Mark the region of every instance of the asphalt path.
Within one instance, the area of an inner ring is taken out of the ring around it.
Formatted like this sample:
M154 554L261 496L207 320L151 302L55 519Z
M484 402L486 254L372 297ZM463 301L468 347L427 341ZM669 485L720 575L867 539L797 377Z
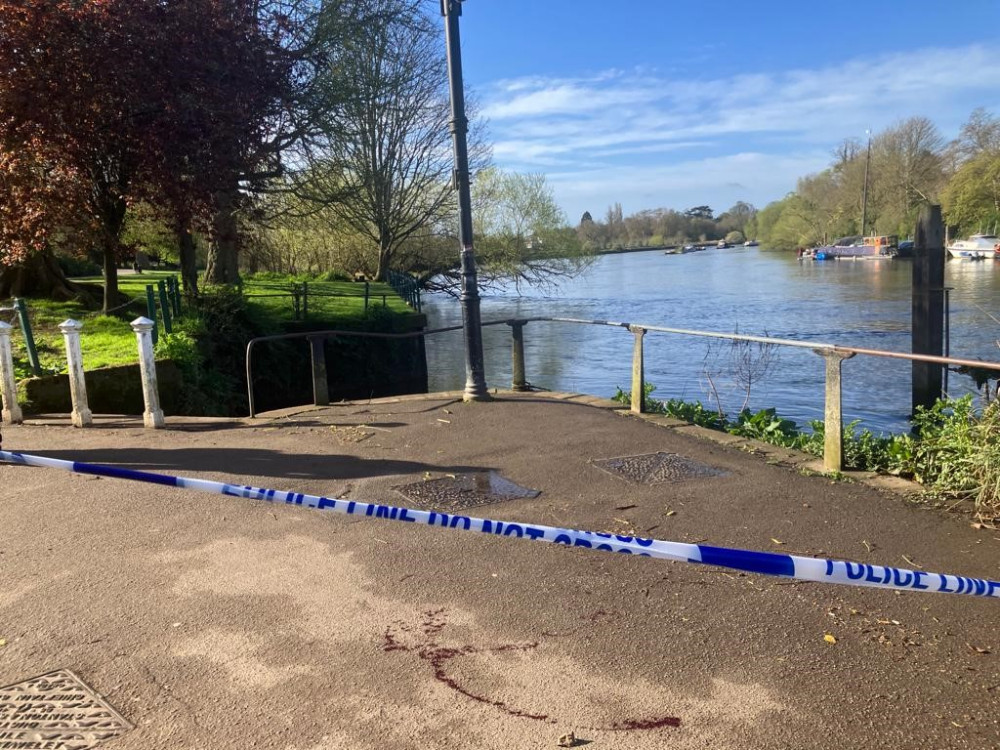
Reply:
M102 748L274 748L296 750L556 747L569 734L595 748L996 748L1000 743L997 600L826 585L364 518L46 469L0 464L0 687L58 669L71 669L135 726ZM92 429L73 429L63 417L3 429L3 449L348 499L406 505L401 487L493 471L541 494L465 510L469 516L841 559L997 579L1000 575L1000 531L973 527L970 517L856 483L809 475L791 453L763 455L614 411L597 399L506 394L489 403L465 404L451 395L356 403L271 414L255 420L170 420L166 431L145 430L135 418L100 417ZM601 459L673 453L719 472L710 476L661 476L657 483L640 483L600 468Z

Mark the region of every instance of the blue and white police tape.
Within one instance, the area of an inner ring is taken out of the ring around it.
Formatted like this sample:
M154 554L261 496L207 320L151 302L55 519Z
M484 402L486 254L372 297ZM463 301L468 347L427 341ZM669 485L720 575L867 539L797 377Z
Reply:
M132 480L242 498L275 502L355 516L363 516L494 535L542 541L570 546L685 562L708 564L731 569L808 581L902 590L945 593L1000 598L1000 582L990 580L861 563L675 542L480 518L260 488L50 458L0 450L0 460L19 464L60 469L77 473Z

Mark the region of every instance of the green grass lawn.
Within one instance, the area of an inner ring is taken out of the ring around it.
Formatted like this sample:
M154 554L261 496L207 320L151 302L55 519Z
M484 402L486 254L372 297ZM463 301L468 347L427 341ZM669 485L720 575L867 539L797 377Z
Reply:
M333 324L339 319L352 320L364 315L365 305L365 284L361 282L339 281L307 281L308 298L307 307L304 311L306 320L328 320ZM262 282L251 279L244 282L243 291L250 305L274 319L283 322L295 320L294 301L291 292L292 280L282 281L267 280ZM387 283L370 282L368 288L367 308L384 307L393 312L403 314L412 311Z
M179 274L169 271L147 271L140 274L119 275L119 291L134 299L133 303L111 316L105 316L74 302L61 303L43 299L25 299L40 362L44 374L62 373L66 370L65 343L58 325L69 318L82 322L81 347L85 370L138 362L137 340L128 322L146 314L146 286L152 283L155 292L157 281ZM328 322L330 327L365 317L364 283L310 280L306 322ZM254 319L278 325L295 320L293 298L289 295L293 278L271 276L265 281L247 280L243 288L251 315ZM1 312L0 319L15 326L12 338L15 369L18 379L32 376L26 346L14 312ZM412 311L388 284L370 283L368 302L369 309L385 306L392 312L405 314ZM102 285L104 280L99 276L73 279L81 282ZM0 300L0 308L12 307L12 300Z

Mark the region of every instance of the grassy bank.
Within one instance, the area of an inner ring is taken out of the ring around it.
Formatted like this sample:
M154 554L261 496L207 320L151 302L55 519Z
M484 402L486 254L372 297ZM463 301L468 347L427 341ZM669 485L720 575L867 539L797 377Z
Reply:
M363 283L269 274L245 279L241 295L225 290L206 289L198 304L183 303L181 317L173 319L173 334L166 335L160 318L157 357L173 359L189 370L188 375L211 392L202 401L220 397L223 386L206 365L206 356L218 357L221 349L225 351L226 368L232 369L233 361L248 337L282 332L283 326L296 321L332 328L342 327L357 328L374 316L405 314L413 312L388 284L374 283ZM66 371L65 343L58 325L68 319L82 321L81 348L86 370L138 362L137 341L129 322L140 316L147 316L146 287L177 274L169 271L150 271L119 276L119 290L132 300L106 316L77 302L55 302L45 299L25 298L42 374L58 374ZM33 376L24 337L13 312L4 312L1 319L15 326L12 338L15 373L19 379ZM102 286L102 277L82 277L73 281ZM293 287L301 291L297 308L292 291ZM0 300L0 307L12 307L12 300ZM206 402L192 407L206 409ZM309 293L305 302L301 290Z

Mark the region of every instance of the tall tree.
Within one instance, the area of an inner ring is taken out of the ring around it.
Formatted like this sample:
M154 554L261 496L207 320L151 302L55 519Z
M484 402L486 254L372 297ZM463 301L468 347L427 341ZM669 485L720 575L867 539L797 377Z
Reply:
M491 168L480 171L472 186L474 213L474 233L476 238L480 283L487 288L510 282L538 286L553 285L582 271L593 258L584 251L575 229L568 225L564 214L557 204L544 175L537 173L518 173ZM453 251L454 242L447 242L440 253L425 266L423 275L431 288L454 293L460 289L460 272Z
M438 20L427 15L420 0L354 0L341 7L341 13L350 15L353 30L332 53L324 84L337 92L323 121L323 138L308 174L297 185L301 196L326 206L377 248L376 279L384 279L406 244L435 225L447 221L454 204L446 63ZM474 126L470 143L474 172L486 161L486 152Z
M258 26L254 0L0 0L0 154L24 154L35 170L7 170L7 179L37 175L39 169L66 177L43 191L29 183L15 193L21 212L50 216L61 224L47 227L50 233L63 226L73 228L73 242L96 247L103 260L105 283L104 310L118 305L117 265L128 252L121 239L128 206L142 200L157 206L169 205L183 228L208 205L219 179L232 181L245 143L261 128L260 103L271 101L273 46L266 30ZM22 247L43 247L36 238L22 238Z

